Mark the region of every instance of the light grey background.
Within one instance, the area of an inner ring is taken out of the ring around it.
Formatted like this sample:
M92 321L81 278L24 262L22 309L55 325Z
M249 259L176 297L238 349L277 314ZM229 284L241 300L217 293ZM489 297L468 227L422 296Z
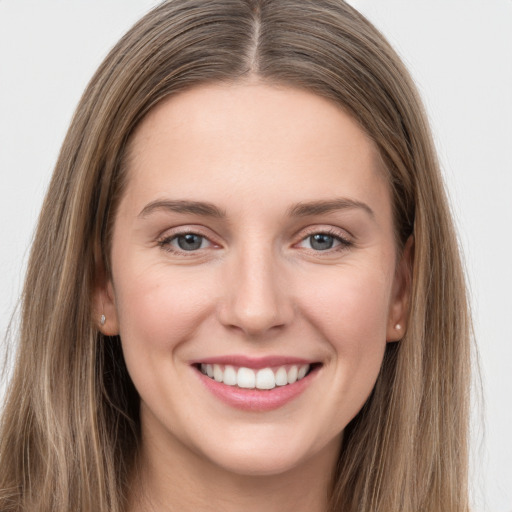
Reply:
M473 420L473 470L471 483L476 511L511 512L512 509L512 279L512 0L350 0L352 4L363 12L381 29L405 60L420 88L431 120L465 255L470 284L484 390L484 409L475 402ZM19 293L33 229L58 151L73 111L88 80L108 50L132 23L158 2L151 0L0 0L0 269L0 338L4 334Z

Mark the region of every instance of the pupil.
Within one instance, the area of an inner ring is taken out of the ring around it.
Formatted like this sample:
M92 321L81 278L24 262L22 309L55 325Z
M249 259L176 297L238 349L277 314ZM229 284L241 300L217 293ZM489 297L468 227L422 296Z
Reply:
M187 251L195 250L200 248L202 243L202 237L198 235L194 234L187 234L178 237L177 241L180 248Z
M326 250L332 248L334 241L333 237L329 235L323 234L314 234L310 238L311 247L316 250Z

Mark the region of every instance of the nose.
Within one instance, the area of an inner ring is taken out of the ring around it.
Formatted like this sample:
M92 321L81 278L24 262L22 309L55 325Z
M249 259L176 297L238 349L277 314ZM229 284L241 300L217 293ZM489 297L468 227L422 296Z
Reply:
M293 302L291 297L289 285L271 250L257 251L247 250L233 256L225 267L223 298L218 309L219 320L226 327L240 331L249 337L261 337L270 333L280 331L290 323L294 314Z

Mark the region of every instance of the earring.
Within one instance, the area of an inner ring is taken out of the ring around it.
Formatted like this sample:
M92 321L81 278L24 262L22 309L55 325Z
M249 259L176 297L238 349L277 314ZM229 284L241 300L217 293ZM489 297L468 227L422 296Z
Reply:
M103 327L105 325L106 319L105 315L103 313L100 318L100 323Z
M399 329L400 331L402 327L401 324L397 323L395 326L395 329L399 331Z

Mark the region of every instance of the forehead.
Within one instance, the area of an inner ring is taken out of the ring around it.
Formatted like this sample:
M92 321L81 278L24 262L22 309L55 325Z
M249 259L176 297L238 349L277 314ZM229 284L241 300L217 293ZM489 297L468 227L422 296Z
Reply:
M252 200L251 191L263 191L281 203L312 200L350 194L366 201L374 201L387 187L382 161L374 143L351 117L335 104L310 92L294 88L256 83L252 84L212 84L193 88L163 101L146 116L132 138L129 149L128 192L136 203L139 198L175 193L201 200L224 201L231 190Z

